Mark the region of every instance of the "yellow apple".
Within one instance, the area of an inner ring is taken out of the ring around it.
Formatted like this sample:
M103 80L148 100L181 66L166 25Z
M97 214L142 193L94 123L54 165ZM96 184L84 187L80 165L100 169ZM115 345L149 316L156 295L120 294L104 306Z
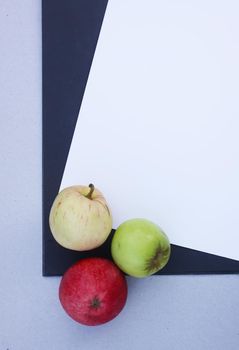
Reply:
M103 244L111 232L112 226L112 218L110 210L104 197L100 191L91 184L88 186L73 186L63 189L56 197L51 208L49 219L50 229L56 241L62 246L66 248L78 251L91 250Z

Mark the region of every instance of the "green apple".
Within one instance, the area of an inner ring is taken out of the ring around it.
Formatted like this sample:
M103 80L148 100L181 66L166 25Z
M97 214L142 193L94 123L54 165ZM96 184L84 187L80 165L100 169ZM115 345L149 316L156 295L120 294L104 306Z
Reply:
M118 227L113 237L111 247L111 253L114 261L120 269L129 275L136 277L146 277L162 269L167 263L169 259L171 250L169 239L159 226L148 220L144 219L136 218L124 222Z
M56 197L51 208L49 219L50 228L54 238L59 244L66 248L78 251L90 250L102 245L109 235L112 228L112 216L106 201L101 192L91 184L88 186L73 186L63 189Z

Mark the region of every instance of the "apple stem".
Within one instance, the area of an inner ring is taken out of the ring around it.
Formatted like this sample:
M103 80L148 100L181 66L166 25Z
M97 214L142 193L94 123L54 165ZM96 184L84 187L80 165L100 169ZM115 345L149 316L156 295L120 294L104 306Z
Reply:
M92 199L92 195L93 193L95 188L93 184L89 184L90 190L90 192L85 196L87 197L85 198Z

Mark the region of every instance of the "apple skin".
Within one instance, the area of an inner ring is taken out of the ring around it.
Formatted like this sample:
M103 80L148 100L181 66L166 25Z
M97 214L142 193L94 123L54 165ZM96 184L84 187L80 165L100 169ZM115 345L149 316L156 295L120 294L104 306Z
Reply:
M72 319L84 325L93 326L99 325L108 322L117 316L121 311L125 305L127 298L127 285L125 276L123 274L114 263L109 260L102 258L86 258L80 260L68 269L63 276L59 288L59 298L63 308Z
M102 245L109 235L112 229L112 218L111 213L106 201L101 192L92 185L87 186L75 186L67 187L58 194L52 205L49 217L49 225L54 238L60 245L66 248L78 251L90 250Z
M166 235L159 226L148 220L139 218L135 218L124 222L118 227L113 237L111 247L111 253L114 261L118 267L128 275L136 277L145 277L151 275L160 270L166 265L170 257L171 248L170 243Z

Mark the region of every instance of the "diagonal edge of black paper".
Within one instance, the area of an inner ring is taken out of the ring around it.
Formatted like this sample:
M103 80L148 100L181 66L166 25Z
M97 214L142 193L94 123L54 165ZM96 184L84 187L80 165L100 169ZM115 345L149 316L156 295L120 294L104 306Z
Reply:
M43 135L42 144L43 184L43 271L47 271L49 264L47 257L49 251L53 254L55 254L48 242L51 234L49 229L48 218L51 205L57 193L60 185L79 111L101 27L107 4L107 0L70 0L66 1L62 0L42 0L42 92L43 116L42 131Z

